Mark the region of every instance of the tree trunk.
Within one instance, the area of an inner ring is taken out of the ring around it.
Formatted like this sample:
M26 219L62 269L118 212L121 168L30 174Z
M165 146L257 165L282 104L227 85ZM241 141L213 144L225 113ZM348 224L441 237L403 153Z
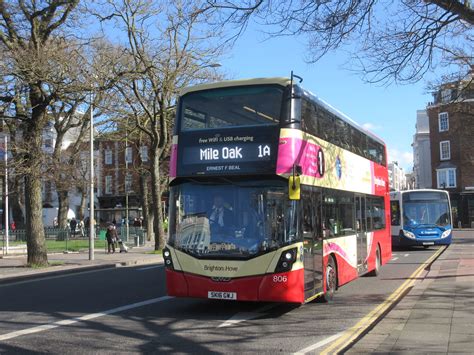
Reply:
M40 85L31 85L29 95L32 109L31 118L25 126L25 130L23 136L26 146L23 156L24 167L28 169L25 175L25 202L26 224L27 250L27 265L47 266L48 264L44 227L42 217L42 186L43 170L42 147L42 134L46 121L46 114L48 102L45 102Z
M155 250L159 250L164 248L166 240L164 231L163 226L163 214L161 201L160 170L159 168L160 166L158 150L155 146L151 153L152 157L151 178L152 200L152 204L154 212L153 228L155 237Z
M66 228L68 227L67 216L69 208L69 195L67 190L59 190L58 192L57 190L58 204L58 224L59 228Z
M13 193L10 201L11 203L12 215L13 221L15 221L17 229L23 229L25 226L24 205L24 195L22 179L17 175L14 179Z
M48 266L47 252L45 240L44 228L42 218L42 206L41 183L41 179L38 178L39 174L33 174L25 176L25 200L27 208L26 211L26 224L27 246L27 264L30 266L36 265L41 266ZM31 168L37 168L34 164Z
M140 190L142 198L141 200L142 214L140 217L144 217L142 223L144 223L146 228L147 234L147 240L150 241L153 237L153 221L151 217L150 211L150 207L148 182L148 172L141 172L139 181L140 185Z
M86 189L82 188L80 188L81 196L81 201L79 209L78 214L79 219L84 220L85 213L87 202L88 202L87 197L87 187Z

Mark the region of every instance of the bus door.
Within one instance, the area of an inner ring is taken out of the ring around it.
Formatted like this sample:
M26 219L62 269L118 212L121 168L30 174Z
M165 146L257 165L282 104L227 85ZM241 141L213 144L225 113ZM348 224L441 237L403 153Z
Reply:
M356 215L355 213L356 219L357 245L357 255L358 273L361 274L367 271L367 237L366 204L366 200L365 196L360 195L356 195L355 197Z
M321 191L315 192L304 191L302 194L302 215L304 255L304 282L305 300L318 293L323 291L323 282L322 278L323 272L323 247L321 221L322 212Z

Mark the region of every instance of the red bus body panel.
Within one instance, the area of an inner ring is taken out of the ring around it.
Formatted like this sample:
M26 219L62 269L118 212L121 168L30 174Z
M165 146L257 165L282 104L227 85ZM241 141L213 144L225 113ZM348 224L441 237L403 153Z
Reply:
M208 277L166 269L166 282L168 295L177 297L208 298L208 291L233 292L237 292L237 301L269 301L280 302L303 303L304 299L303 285L304 283L304 270L301 269L284 273L280 273L247 277L237 278L222 282L215 281ZM280 280L286 276L286 282L275 282L275 277Z

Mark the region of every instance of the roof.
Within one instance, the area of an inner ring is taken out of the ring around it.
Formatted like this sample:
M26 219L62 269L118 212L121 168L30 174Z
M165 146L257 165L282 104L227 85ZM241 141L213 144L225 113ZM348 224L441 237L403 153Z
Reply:
M257 85L268 84L275 84L280 85L285 87L291 83L291 79L283 77L276 77L272 78L256 78L252 79L232 80L223 81L212 83L198 85L184 88L179 95L182 96L188 93L197 91L228 87L239 86Z

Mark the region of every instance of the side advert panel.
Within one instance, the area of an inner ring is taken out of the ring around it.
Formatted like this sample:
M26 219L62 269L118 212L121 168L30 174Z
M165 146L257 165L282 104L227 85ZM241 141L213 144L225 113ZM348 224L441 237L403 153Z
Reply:
M215 175L246 174L275 174L278 149L278 143L279 131L278 127L259 127L250 129L201 131L181 133L179 137L177 156L177 176Z

